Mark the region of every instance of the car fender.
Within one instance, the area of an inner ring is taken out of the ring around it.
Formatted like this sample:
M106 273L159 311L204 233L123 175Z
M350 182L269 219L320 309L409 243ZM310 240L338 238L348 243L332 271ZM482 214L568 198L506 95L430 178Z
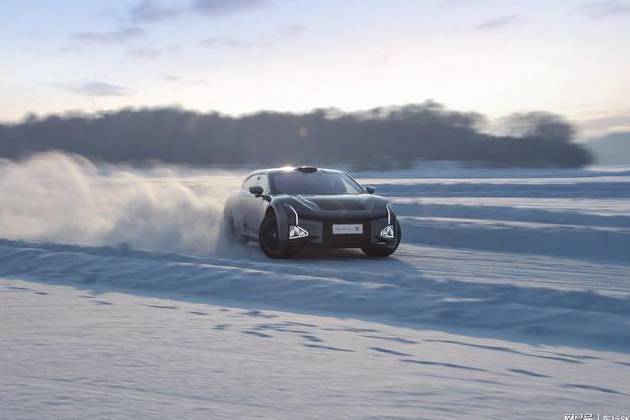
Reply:
M270 211L275 212L278 228L278 238L280 242L281 246L285 246L288 242L288 233L290 220L290 216L285 205L287 201L281 198L279 199L273 199L268 205L265 214Z

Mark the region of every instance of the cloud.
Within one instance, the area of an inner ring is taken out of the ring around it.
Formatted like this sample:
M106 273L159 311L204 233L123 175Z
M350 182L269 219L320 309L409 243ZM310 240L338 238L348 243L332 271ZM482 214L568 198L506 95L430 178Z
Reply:
M501 17L484 21L475 26L474 29L478 31L493 31L513 24L521 20L521 15L517 14L512 14L508 15L502 16Z
M83 52L83 50L82 46L77 44L78 43L70 43L68 44L63 46L57 49L56 48L56 52L63 54L77 54Z
M134 48L127 51L127 55L135 58L139 58L154 59L159 57L162 53L161 49L150 47L137 47L139 48Z
M87 96L99 96L103 97L110 96L127 96L130 92L125 86L116 85L101 81L84 81L81 82L58 86L62 89L77 94Z
M262 7L269 3L267 0L194 0L191 6L192 11L201 15L208 16L213 16L230 14L238 11Z
M72 39L77 42L96 44L114 44L125 43L143 36L146 34L144 30L138 27L127 27L116 30L105 32L80 32L72 34Z
M622 14L626 14L630 13L630 3L626 1L616 0L604 0L600 1L594 1L581 4L577 10L585 16L595 19L600 19Z
M210 37L212 38L207 38L201 41L201 45L207 48L220 48L241 49L257 47L266 45L262 42L256 41L239 40L239 39L223 37Z
M161 5L159 1L155 0L141 0L127 12L127 20L137 24L148 24L171 20L190 13L208 17L225 15L247 10L261 7L268 4L268 0L188 0L188 4L177 7L166 7Z
M198 86L210 84L207 80L202 78L192 79L184 76L173 74L165 74L161 77L163 81L171 84L186 84Z
M130 10L129 16L132 21L138 23L153 23L172 19L182 15L182 10L171 8L162 7L153 0L143 0Z
M161 56L166 53L173 53L178 51L182 48L178 45L175 44L164 47L160 47L142 46L135 48L130 49L127 51L127 55L134 58L149 59L155 59Z
M285 25L287 26L282 26L276 29L276 33L277 35L289 38L293 38L301 36L307 30L306 26L300 25Z
M182 80L182 77L178 75L165 74L164 76L163 74L163 80L169 82L178 82Z
M595 137L608 134L612 132L630 131L630 110L622 110L614 112L604 112L586 119L579 121L578 125L583 136L586 137Z
M306 31L306 27L301 25L288 25L278 27L272 32L267 34L263 34L248 40L240 39L229 37L210 37L202 40L201 45L207 48L218 48L241 49L255 48L269 46L279 38L283 38L290 39L299 37Z

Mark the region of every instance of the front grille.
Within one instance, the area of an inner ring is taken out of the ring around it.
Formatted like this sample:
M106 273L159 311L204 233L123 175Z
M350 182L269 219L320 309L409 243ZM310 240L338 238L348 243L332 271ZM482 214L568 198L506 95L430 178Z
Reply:
M325 221L323 227L323 234L324 244L330 246L348 247L365 245L370 243L371 235L371 222L364 220L344 220L340 221ZM363 234L359 235L360 234L341 235L332 233L332 224L363 224Z
M340 211L347 210L345 211L365 210L365 206L360 202L353 200L312 200L317 204L321 210L328 211Z

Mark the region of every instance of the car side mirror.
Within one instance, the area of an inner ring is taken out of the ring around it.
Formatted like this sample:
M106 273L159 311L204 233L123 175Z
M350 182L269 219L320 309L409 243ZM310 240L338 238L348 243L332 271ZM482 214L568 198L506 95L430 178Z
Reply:
M375 187L369 186L364 186L365 190L368 194L372 194L376 191Z
M264 191L262 187L260 186L253 186L249 188L249 192L257 197L260 197L263 193Z

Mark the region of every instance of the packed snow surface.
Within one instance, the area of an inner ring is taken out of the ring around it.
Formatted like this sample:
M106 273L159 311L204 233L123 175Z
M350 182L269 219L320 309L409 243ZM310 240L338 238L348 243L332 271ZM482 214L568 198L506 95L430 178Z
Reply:
M2 279L0 286L2 325L0 347L0 419L136 419L140 418L195 419L347 419L371 419L512 418L563 419L566 412L619 414L628 412L630 358L626 354L560 346L538 345L453 334L439 330L406 328L342 317L318 316L257 309L257 305L222 305L117 293L109 291Z
M391 259L370 259L353 250L306 252L289 261L268 261L254 244L226 247L220 236L221 207L228 190L238 187L244 172L177 168L136 168L98 165L66 155L47 154L22 162L0 162L0 336L0 418L441 418L466 414L469 418L561 417L569 413L630 414L630 229L630 171L473 169L439 165L386 174L356 174L361 181L391 199L402 221L403 243Z

